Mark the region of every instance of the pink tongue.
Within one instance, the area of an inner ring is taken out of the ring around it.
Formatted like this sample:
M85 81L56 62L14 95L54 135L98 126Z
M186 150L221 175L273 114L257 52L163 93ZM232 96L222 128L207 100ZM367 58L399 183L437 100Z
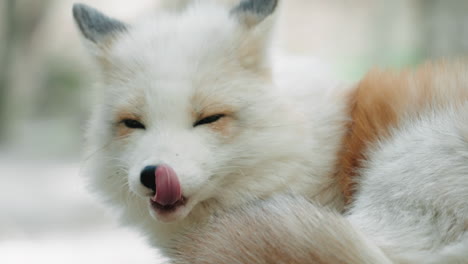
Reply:
M177 176L175 172L172 168L167 165L161 165L157 167L155 172L156 186L156 193L152 200L157 203L163 206L170 205L174 204L181 199L181 187Z

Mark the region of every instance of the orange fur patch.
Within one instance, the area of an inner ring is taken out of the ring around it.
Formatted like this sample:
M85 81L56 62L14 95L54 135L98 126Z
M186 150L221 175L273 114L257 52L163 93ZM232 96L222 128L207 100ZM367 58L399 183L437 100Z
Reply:
M211 128L211 129L222 135L227 138L228 137L232 135L232 129L233 131L232 124L233 118L230 116L226 115L219 120L213 123L207 125Z
M235 118L235 111L234 107L221 103L220 102L224 101L210 94L205 94L199 91L191 98L191 104L193 107L191 111L193 116L194 120L200 120L213 115L221 114L226 115L217 121L207 125L214 131L220 134L226 138L233 136L233 122Z
M337 177L346 201L349 202L354 192L354 179L362 165L362 161L366 159L366 151L375 143L390 136L389 130L398 126L403 119L417 116L426 111L433 110L449 106L458 106L468 100L468 67L462 63L442 63L436 64L427 64L415 71L391 72L373 70L354 88L349 96L349 113L351 120L347 126L348 131L343 142L343 146L339 159L339 165Z
M128 119L136 120L140 122L141 118L138 116L130 112L126 111L122 111L117 114L117 115L115 123L116 125L116 131L115 136L118 138L123 138L129 135L134 129L129 128L122 123L123 120Z

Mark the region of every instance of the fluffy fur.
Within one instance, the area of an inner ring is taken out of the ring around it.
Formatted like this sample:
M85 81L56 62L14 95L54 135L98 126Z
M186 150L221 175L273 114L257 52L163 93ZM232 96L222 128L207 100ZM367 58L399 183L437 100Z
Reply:
M468 69L465 64L457 63L450 64L442 63L435 65L427 65L414 72L394 73L371 73L357 89L382 89L388 104L395 116L394 120L375 142L369 142L359 170L355 188L356 192L347 214L348 219L375 241L377 245L398 262L427 263L467 263L468 199L468 140L466 136L468 131ZM458 251L450 249L458 247ZM448 256L447 249L452 255Z
M101 98L94 112L88 134L88 148L86 164L93 188L119 212L123 222L138 228L151 242L182 263L195 259L202 263L218 263L230 258L230 263L270 263L272 257L287 263L417 263L425 262L466 263L468 218L468 92L467 68L462 64L427 65L417 72L392 73L379 71L372 72L357 85L348 89L334 89L335 85L314 77L315 70L307 63L273 63L268 54L276 0L247 0L233 9L209 0L193 3L180 12L164 12L130 25L107 17L83 4L75 6L75 18L101 71ZM151 192L140 183L140 172L146 165L169 164L178 175L187 203L172 214L160 215L150 205ZM200 118L216 114L225 114L219 121L201 126L193 126ZM129 118L141 122L145 129L131 129L121 122ZM280 193L293 193L294 197L269 198Z
M344 202L332 176L345 122L345 98L339 90L333 90L334 84L321 80L318 66L300 59L288 59L288 65L273 67L268 53L273 17L267 13L256 11L260 8L256 4L251 11L248 5L230 9L213 1L195 2L181 13L164 12L104 35L98 38L86 36L87 32L97 32L104 17L95 20L98 24L77 18L86 40L101 69L100 100L95 108L88 132L86 168L93 188L120 213L123 222L139 228L150 240L153 245L164 248L179 230L203 223L215 212L221 209L237 206L256 199L263 199L285 190L313 198L320 204L341 208ZM172 166L179 176L184 196L189 197L186 205L177 212L164 219L151 208L147 189L140 182L140 171L147 165L162 163ZM192 126L200 117L219 113L226 114L224 118L210 125L196 127ZM147 129L127 129L120 121L126 118L139 119ZM317 69L315 75L308 72L312 67ZM272 4L264 0L271 12ZM84 6L75 6L81 9L91 9Z
M313 204L302 197L286 196L279 196L272 199L247 204L239 208L224 212L213 218L209 224L191 231L174 242L172 256L175 264L187 264L230 263L235 264L248 263L265 264L269 263L286 264L318 264L341 263L356 264L391 263L380 250L348 221L336 212Z
M441 63L436 65L427 65L418 70L397 73L378 71L372 72L355 87L350 94L349 106L351 119L344 141L341 160L354 160L354 165L350 167L348 162L338 163L337 175L351 183L352 190L348 184L341 184L342 189L349 199L348 207L343 216L308 203L301 198L281 197L259 203L214 217L210 223L202 228L183 233L182 238L173 246L176 263L189 263L192 257L202 263L229 263L272 263L275 258L281 263L391 263L468 263L468 68L462 63ZM344 170L349 170L348 175L342 176Z

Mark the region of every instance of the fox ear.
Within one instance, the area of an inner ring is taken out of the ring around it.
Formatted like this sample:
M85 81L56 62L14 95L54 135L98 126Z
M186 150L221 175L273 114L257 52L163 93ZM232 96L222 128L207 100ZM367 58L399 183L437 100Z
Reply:
M261 22L270 15L274 13L278 4L278 0L243 0L238 6L231 10L231 15L235 16L241 23L250 28L255 26Z
M245 0L232 9L230 13L234 18L238 20L242 27L247 30L242 31L244 34L239 51L242 65L247 68L262 72L271 72L268 53L272 33L273 25L273 20L263 21L273 14L276 9L278 4L278 0Z
M97 10L93 8L83 4L73 4L73 14L75 21L79 28L83 36L88 40L97 45L101 47L105 46L109 40L116 35L123 32L127 31L127 27L124 23L117 20L109 17L103 14Z

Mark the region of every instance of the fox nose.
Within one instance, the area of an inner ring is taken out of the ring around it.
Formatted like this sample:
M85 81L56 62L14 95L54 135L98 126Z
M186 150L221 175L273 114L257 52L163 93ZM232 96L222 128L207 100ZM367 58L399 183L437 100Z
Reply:
M172 205L178 201L182 199L182 194L181 185L177 176L176 172L169 166L165 164L161 164L157 166L146 166L142 171L140 175L140 180L143 185L153 191L151 201L163 206Z
M154 192L156 191L156 184L155 175L157 168L157 166L146 166L141 172L140 176L140 180L142 184L146 187L150 189Z

